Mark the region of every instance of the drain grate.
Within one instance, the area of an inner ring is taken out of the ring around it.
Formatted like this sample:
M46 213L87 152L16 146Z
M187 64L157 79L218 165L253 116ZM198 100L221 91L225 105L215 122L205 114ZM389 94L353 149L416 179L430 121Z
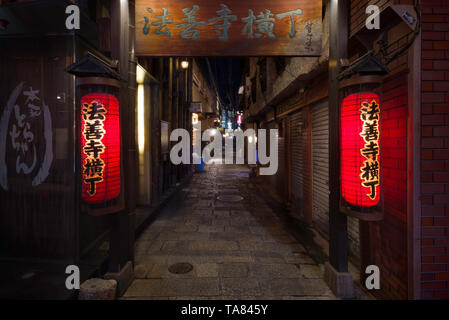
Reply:
M242 201L244 198L242 196L236 195L221 195L216 198L221 201L231 202L235 202Z
M190 272L193 268L193 266L189 263L178 263L171 265L168 269L170 273L177 274L185 274Z

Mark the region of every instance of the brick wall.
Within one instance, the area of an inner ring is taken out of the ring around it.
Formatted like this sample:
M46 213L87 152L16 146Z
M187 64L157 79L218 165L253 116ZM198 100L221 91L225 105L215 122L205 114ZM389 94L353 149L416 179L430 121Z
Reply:
M422 101L421 162L422 222L421 277L422 299L449 299L449 293L449 9L447 0L423 0L422 5Z
M377 5L381 11L386 7L391 4L391 0L351 0L350 3L350 28L349 32L351 37L361 29L365 27L366 20L368 16L366 13L366 8L370 5Z
M384 219L378 222L368 222L367 241L362 247L363 255L368 261L362 262L379 266L381 273L381 289L371 292L380 299L406 299L408 295L407 256L407 151L407 87L408 76L407 56L403 55L392 62L389 66L393 70L384 78L381 88L381 137L383 202ZM392 4L409 4L411 0L351 0L350 17L350 36L352 37L363 28L367 17L366 8L370 5L377 5L381 11ZM400 41L401 37L405 35L401 26L397 26L387 32L388 44ZM356 226L349 221L349 230ZM362 265L361 269L363 274L366 266Z
M406 172L407 168L406 161L407 157L406 144L407 91L407 69L395 70L382 83L381 116L381 140L383 192L384 220L369 224L369 237L371 261L369 263L379 266L381 273L381 289L373 293L380 298L387 299L407 299L407 252L406 189L407 181Z

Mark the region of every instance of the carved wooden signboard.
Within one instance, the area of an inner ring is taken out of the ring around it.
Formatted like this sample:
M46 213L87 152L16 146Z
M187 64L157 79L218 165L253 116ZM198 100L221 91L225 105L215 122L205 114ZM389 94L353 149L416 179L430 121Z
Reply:
M322 0L281 0L277 1L255 0L151 0L136 0L136 55L165 56L295 56L319 56L321 52L322 20Z

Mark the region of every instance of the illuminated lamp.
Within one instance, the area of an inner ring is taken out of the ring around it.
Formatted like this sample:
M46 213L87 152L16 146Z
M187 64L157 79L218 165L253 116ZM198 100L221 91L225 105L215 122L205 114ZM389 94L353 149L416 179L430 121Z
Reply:
M98 216L117 213L124 209L124 178L122 165L121 124L120 113L121 109L118 98L120 91L120 76L117 70L117 65L100 58L88 52L85 57L69 66L66 71L76 77L76 84L80 99L77 105L76 119L78 154L78 160L75 168L80 192L81 210L91 215Z
M378 93L383 76L390 72L389 68L379 59L374 50L351 62L343 61L343 68L338 77L342 98L340 113L340 138L339 142L340 154L340 174L341 188L340 211L364 221L375 221L382 220L384 215L383 205L382 152L382 107L380 98Z
M110 94L98 93L92 93L81 98L81 136L80 140L82 195L82 199L88 203L95 204L107 202L118 197L120 193L121 185L120 165L121 161L120 146L120 126L119 103L116 97Z
M197 113L192 113L192 124L194 125L198 124L199 120L199 117Z
M185 60L184 59L181 63L182 70L183 69L185 70L188 69L189 65L189 61Z

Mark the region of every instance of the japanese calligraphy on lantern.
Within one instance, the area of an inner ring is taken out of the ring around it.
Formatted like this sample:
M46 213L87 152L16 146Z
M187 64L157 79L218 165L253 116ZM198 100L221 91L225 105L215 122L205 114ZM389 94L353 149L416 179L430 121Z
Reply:
M375 99L370 102L364 101L360 110L361 114L360 117L363 124L362 132L360 134L365 143L364 147L360 151L362 155L365 159L361 168L361 172L360 176L363 182L362 183L363 186L369 188L368 197L372 200L376 199L379 185L379 163L378 159L379 151L379 113L380 111L378 102Z
M322 16L322 1L314 0L285 0L274 2L255 0L240 1L234 0L223 1L205 0L168 0L164 1L148 0L136 0L136 55L169 56L264 56L277 55L300 56L319 56L321 52Z
M346 202L358 208L363 208L372 207L378 204L380 199L380 171L381 167L380 162L380 107L379 96L374 93L358 93L347 96L343 101L341 109L341 118L340 123L341 137L341 176L342 196Z
M83 166L83 182L89 185L88 193L93 197L96 193L96 184L103 181L103 177L105 162L101 159L101 155L105 150L105 146L102 142L105 132L103 123L106 118L106 114L107 112L103 105L96 101L92 101L89 103L84 103L82 109L82 115L84 122L84 130L82 133L86 142L83 147L83 151L86 156Z
M89 203L101 203L118 197L120 190L120 127L118 101L114 96L100 93L85 95L81 100L81 160L82 192L83 200Z

